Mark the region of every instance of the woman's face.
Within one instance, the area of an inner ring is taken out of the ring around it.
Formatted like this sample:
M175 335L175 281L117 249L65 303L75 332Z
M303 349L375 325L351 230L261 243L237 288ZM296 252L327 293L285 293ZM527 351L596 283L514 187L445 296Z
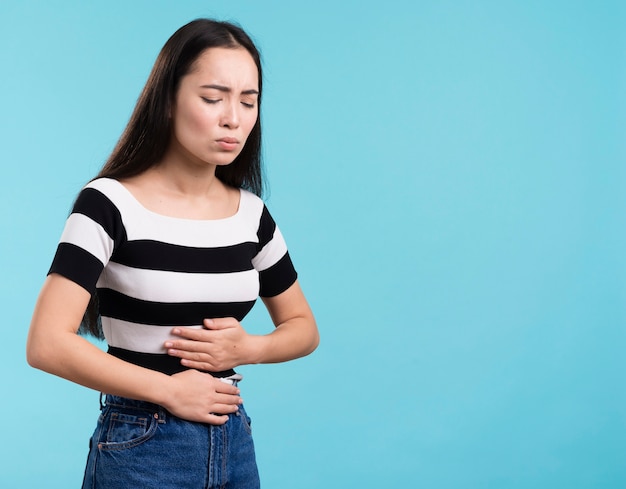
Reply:
M169 148L186 160L196 164L229 165L241 151L258 118L258 69L251 55L244 48L210 48L203 52L195 62L190 72L181 79L172 110L173 133Z

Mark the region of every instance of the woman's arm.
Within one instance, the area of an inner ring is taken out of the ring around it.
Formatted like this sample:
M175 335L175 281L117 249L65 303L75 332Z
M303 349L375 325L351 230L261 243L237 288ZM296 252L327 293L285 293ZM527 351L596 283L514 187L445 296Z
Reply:
M227 418L210 413L226 414L235 412L240 401L237 388L219 381L206 374L191 370L170 376L125 362L104 352L76 333L91 295L82 287L58 274L52 274L47 277L36 304L27 340L27 361L32 366L90 388L112 394L156 403L163 406L175 415L189 420L214 424L223 424Z
M169 341L165 344L169 354L180 358L183 365L193 368L208 370L223 370L246 364L269 363L283 362L310 354L319 345L319 334L314 317L297 280L293 285L277 296L263 299L276 328L268 335L249 335L235 318L217 318L205 320L204 325L206 329L174 328L173 333L185 339Z

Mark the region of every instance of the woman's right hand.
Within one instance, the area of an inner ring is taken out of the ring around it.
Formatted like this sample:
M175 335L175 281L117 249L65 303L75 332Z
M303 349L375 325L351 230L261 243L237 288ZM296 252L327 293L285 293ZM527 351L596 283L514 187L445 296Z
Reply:
M205 373L195 370L187 370L171 376L171 387L168 398L161 404L174 415L186 420L216 425L223 425L228 419L228 415L236 412L243 401L239 395L240 391L237 387L223 382Z

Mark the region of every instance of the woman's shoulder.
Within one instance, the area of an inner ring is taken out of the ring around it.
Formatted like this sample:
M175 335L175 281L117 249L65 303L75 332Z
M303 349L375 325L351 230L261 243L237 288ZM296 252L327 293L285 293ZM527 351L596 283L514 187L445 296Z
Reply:
M112 178L104 177L100 177L92 180L85 185L83 189L87 189L89 188L101 191L103 193L114 193L119 190L122 185L119 181Z
M242 211L250 217L254 219L258 219L266 208L265 203L261 198L252 192L242 188L243 189L239 189L240 193L240 199L239 210Z
M91 205L103 207L119 211L124 208L132 206L132 200L127 189L117 180L110 178L96 178L87 183L82 189L79 194L77 201L81 201Z
M85 193L86 191L95 190L104 195L108 197L113 197L118 194L123 190L122 184L118 181L112 178L100 177L101 178L96 178L90 181L81 189L81 193Z

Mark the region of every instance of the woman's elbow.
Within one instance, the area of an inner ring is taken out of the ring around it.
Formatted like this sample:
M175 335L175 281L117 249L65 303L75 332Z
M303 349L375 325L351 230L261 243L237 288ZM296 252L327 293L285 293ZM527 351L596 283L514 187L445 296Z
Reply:
M58 359L55 359L53 354L54 350L49 341L40 338L31 330L28 337L26 347L26 362L32 367L41 370L49 372L51 367Z
M316 350L319 345L320 341L320 336L319 331L315 322L313 322L312 327L311 338L309 344L307 355L312 353Z
M40 354L38 351L29 345L27 345L26 352L26 360L29 366L38 369L43 370L43 363L44 363Z
M46 356L43 348L41 348L35 340L29 335L26 346L26 360L29 365L34 368L42 370L45 370L44 366L46 363Z

